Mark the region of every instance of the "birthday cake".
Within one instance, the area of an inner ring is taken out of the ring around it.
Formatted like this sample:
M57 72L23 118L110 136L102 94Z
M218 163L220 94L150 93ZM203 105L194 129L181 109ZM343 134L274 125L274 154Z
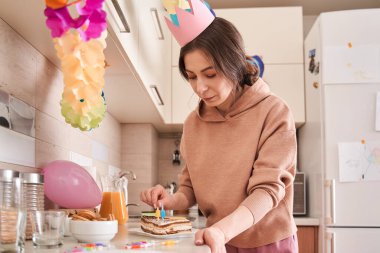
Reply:
M150 216L141 216L141 228L144 232L156 235L163 235L183 233L190 233L192 228L192 226L191 222L187 219L183 217L172 217L158 218Z

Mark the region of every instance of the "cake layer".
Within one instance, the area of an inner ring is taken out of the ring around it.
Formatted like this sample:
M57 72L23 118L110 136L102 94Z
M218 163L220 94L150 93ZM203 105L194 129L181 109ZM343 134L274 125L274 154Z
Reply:
M170 217L163 219L158 219L154 217L150 217L142 216L141 219L141 229L145 232L157 235L162 235L182 233L186 233L191 232L192 226L191 222L185 218L181 217Z

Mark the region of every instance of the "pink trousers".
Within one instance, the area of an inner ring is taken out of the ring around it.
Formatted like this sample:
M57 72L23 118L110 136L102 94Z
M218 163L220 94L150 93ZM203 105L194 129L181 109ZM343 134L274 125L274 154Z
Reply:
M226 247L227 253L298 253L298 243L297 236L296 234L290 237L289 237L277 242L255 248L238 248L228 245L226 245Z

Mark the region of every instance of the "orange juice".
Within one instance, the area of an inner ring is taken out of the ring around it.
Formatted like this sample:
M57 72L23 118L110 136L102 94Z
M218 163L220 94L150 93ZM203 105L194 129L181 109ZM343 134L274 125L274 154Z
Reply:
M108 218L108 214L113 214L118 221L118 224L121 225L125 224L128 219L128 216L124 194L121 192L117 191L115 192L103 192L102 200L100 209L99 214L104 218Z

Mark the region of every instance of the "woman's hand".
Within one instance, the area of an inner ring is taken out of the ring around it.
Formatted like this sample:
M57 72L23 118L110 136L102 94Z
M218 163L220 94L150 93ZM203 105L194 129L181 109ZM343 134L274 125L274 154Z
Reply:
M144 191L140 193L140 199L147 204L154 207L155 208L160 207L161 202L162 203L165 209L172 209L173 204L174 206L173 200L174 202L172 195L171 195L166 191L164 187L160 185L157 185Z
M199 230L195 235L195 243L197 246L206 244L207 245L211 248L211 253L226 253L225 242L225 236L222 230L216 227L211 227Z

